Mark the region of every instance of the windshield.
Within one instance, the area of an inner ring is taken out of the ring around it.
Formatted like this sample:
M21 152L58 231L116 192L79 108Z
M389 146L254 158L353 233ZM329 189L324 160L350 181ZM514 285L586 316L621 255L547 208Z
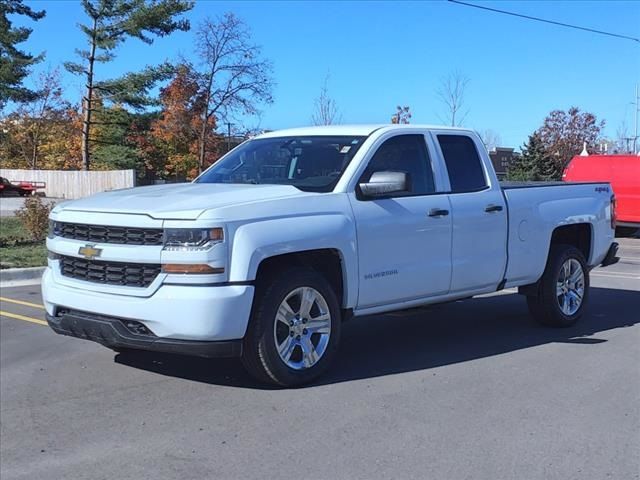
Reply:
M347 166L366 138L361 136L296 136L259 139L249 141L239 146L196 179L195 183L276 184L292 185L304 191L327 192L332 190Z

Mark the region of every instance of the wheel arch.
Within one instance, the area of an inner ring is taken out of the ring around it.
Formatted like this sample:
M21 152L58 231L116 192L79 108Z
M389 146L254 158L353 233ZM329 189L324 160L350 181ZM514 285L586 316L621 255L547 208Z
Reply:
M550 252L553 246L563 244L574 246L581 251L588 265L592 251L593 235L593 226L589 222L558 226L553 231L551 237L548 251Z
M334 214L274 219L244 225L238 228L234 233L231 247L229 281L255 281L263 274L279 266L304 266L312 268L325 276L331 285L335 287L342 308L346 309L355 307L357 296L358 269L356 252L355 227L352 221L344 215Z
M566 225L562 225L555 228L551 233L545 261L545 267L536 282L526 285L518 286L519 293L529 296L538 296L539 285L549 260L553 247L557 245L570 245L578 249L583 255L588 267L593 248L593 224L586 222Z
M344 264L340 251L334 248L328 248L326 249L317 249L294 252L267 257L260 262L256 274L256 280L259 281L274 275L286 268L299 267L312 269L323 276L333 288L335 293L342 308L345 308L345 285L347 281L345 273Z

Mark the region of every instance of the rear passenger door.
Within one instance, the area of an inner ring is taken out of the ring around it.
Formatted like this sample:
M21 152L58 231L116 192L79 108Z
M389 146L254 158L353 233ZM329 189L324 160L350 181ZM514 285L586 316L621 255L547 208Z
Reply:
M507 216L506 203L494 172L487 169L487 163L482 161L478 150L482 148L472 136L444 131L432 133L443 157L448 175L452 213L452 273L450 293L493 291L503 279L507 258Z

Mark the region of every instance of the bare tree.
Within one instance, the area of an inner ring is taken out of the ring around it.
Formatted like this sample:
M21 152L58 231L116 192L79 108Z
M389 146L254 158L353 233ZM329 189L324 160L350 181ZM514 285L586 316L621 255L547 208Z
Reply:
M572 158L583 150L585 143L588 152L598 152L602 132L605 126L605 120L599 121L595 115L589 112L583 112L577 107L570 107L567 111L555 110L549 113L537 131L545 148L555 160L555 177L550 177L556 180L560 180L562 172Z
M487 150L490 151L494 149L499 146L502 140L499 134L493 130L489 129L485 129L478 132Z
M393 114L391 118L391 124L409 124L412 117L409 106L400 107L402 106L396 106L396 113Z
M613 148L619 153L630 153L632 150L631 146L633 143L634 138L630 133L627 124L625 120L623 120L618 127L616 131L616 137Z
M207 128L218 119L225 119L235 113L256 114L260 103L270 103L273 84L271 76L272 66L271 62L261 58L262 54L260 47L250 42L251 34L245 23L230 12L214 19L207 18L199 26L196 33L196 49L200 62L200 80L202 87L198 164L200 173L204 168L207 149Z
M312 123L315 125L330 125L340 123L342 118L336 103L334 99L329 96L328 89L328 84L330 76L328 73L325 77L323 85L320 91L320 95L314 100L315 110L312 116Z
M21 144L23 155L32 169L37 169L39 165L40 149L51 126L62 119L65 113L71 106L62 96L63 90L60 80L60 75L58 69L48 69L39 75L35 83L38 96L31 102L26 102L20 105L16 112L19 117L23 126L23 136L24 140Z
M461 126L469 112L464 106L464 97L467 86L470 80L466 75L458 71L454 71L441 79L440 85L436 92L438 96L445 106L447 110L444 118L440 117L443 122L453 126Z

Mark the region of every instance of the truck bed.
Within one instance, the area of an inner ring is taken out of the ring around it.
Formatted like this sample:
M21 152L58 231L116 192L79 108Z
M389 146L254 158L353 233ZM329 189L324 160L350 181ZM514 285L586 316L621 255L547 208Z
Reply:
M605 182L584 182L580 183L560 182L501 182L501 187L507 203L509 219L507 285L534 282L541 276L547 259L548 247L551 241L552 226L576 223L590 223L594 230L592 236L593 242L587 260L589 266L598 265L604 257L613 238L607 232L611 231L611 217L607 207L611 193L610 186ZM549 188L542 192L540 188L561 186L566 188Z
M573 185L581 185L600 184L604 182L573 182L551 181L500 181L500 186L503 190L512 189L523 188L546 187L562 186Z

